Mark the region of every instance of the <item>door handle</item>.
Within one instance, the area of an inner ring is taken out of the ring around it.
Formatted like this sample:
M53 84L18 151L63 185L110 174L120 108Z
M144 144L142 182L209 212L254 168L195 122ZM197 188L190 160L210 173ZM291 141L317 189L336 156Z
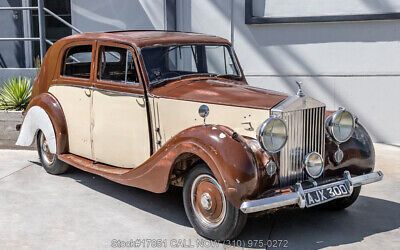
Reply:
M136 99L137 104L141 107L143 107L141 108L145 107L145 103L146 105L144 97ZM140 99L144 102L142 103L139 102Z
M89 97L91 97L91 90L89 89L85 89L84 91L86 96Z

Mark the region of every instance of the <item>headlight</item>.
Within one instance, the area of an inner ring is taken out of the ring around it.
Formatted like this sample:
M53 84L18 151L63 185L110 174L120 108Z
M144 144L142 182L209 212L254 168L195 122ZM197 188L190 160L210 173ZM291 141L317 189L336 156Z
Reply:
M258 139L260 143L265 150L270 153L275 153L281 150L285 144L287 140L287 128L285 122L279 118L271 117L264 122L261 126L258 133Z
M317 178L322 175L323 169L323 160L320 154L316 152L311 152L305 156L304 163L307 174L313 178Z
M355 120L352 114L344 109L340 109L330 116L327 121L327 129L329 133L334 139L340 143L342 143L348 140L352 135L354 130L355 124Z

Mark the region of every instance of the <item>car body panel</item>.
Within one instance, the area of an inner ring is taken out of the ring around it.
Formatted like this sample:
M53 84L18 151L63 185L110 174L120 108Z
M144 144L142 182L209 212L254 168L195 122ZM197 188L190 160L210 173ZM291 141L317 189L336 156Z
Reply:
M134 168L140 165L150 157L150 146L147 115L146 110L146 104L144 96L138 96L121 93L104 91L96 89L93 92L92 120L93 118L92 136L92 148L95 161L119 167L128 168Z
M58 101L52 94L46 92L42 93L31 100L27 108L24 112L26 114L31 108L35 107L39 107L43 109L51 120L51 124L55 134L56 144L56 153L59 154L67 153L69 151L68 144L69 146L68 139L68 132L65 117L61 105ZM37 131L33 131L34 135L36 135ZM30 119L25 116L24 119ZM20 136L24 136L21 132ZM28 144L23 146L29 146ZM39 127L35 129L39 129Z
M244 107L254 109L270 109L284 100L288 97L286 94L281 93L264 89L257 88L242 84L239 82L221 78L220 79L204 78L199 77L197 78L193 78L181 80L154 89L150 91L151 94L158 97L171 99L210 103L231 106Z
M44 109L39 106L32 106L26 114L26 118L21 128L20 134L16 143L16 145L21 146L30 146L35 140L38 131L40 130L45 135L47 144L48 151L53 154L56 154L57 149L55 132L50 118Z
M326 146L325 155L325 164L324 177L330 177L337 176L347 170L354 176L370 173L374 170L375 160L375 152L374 148L373 143L367 131L357 119L354 132L351 138L346 142L341 144L340 148L343 152L343 160L338 164L334 159L334 152L336 152L337 148L336 144L331 140L327 137L325 148Z
M68 131L69 152L82 156L86 158L93 159L91 144L91 111L92 105L91 101L92 89L84 88L74 86L60 85L54 85L50 87L49 91L58 101L63 109Z
M151 103L153 101L155 117L153 121L157 122L154 127L159 129L157 137L161 142L163 144L182 130L198 125L202 125L204 123L204 119L199 116L198 111L200 106L204 104L208 106L210 111L209 115L205 120L205 124L222 124L230 128L242 136L246 136L256 138L257 129L269 116L269 111L262 109L256 109L215 104L210 104L206 102L199 102L176 100L177 99L159 98L154 97L149 99Z

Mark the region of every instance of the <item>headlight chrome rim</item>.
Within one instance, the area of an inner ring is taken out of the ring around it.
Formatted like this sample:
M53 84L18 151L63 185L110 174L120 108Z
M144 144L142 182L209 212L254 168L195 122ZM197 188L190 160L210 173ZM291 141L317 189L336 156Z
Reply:
M353 114L345 109L341 108L343 109L340 109L335 112L328 117L326 123L326 128L329 134L333 139L339 143L343 143L349 140L353 134L355 129L355 118ZM344 112L349 113L352 119L352 126L351 131L346 139L342 140L339 139L335 134L333 125L335 120L337 119L339 115L343 113Z
M314 151L307 154L304 159L304 167L306 171L309 176L315 179L318 178L323 174L324 170L324 161L322 157L319 153ZM307 168L309 167L307 163L312 155L317 155L319 158L321 162L321 169L318 175L313 175L311 174L309 169Z
M257 139L259 143L264 150L269 153L276 153L282 150L282 149L286 144L288 137L288 129L286 124L284 120L280 118L276 117L270 117L262 123L258 131L257 135ZM266 128L269 123L273 121L274 120L279 120L283 123L285 131L285 137L284 141L280 147L276 150L268 150L268 149L264 144L262 136L263 132Z

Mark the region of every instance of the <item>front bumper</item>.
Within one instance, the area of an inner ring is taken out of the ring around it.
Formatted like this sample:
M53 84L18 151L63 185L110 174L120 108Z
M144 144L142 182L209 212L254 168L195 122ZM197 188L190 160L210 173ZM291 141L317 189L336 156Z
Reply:
M327 188L331 186L335 186L341 184L347 183L350 187L350 196L352 193L354 188L363 185L379 181L383 179L383 173L380 171L358 176L352 178L348 171L344 171L344 178L341 180L327 184L306 189L303 190L301 183L296 183L295 187L296 191L289 193L271 197L256 200L252 200L246 201L242 203L240 208L243 213L251 213L277 208L297 204L300 208L304 208L306 203L305 199L305 195L310 192Z

